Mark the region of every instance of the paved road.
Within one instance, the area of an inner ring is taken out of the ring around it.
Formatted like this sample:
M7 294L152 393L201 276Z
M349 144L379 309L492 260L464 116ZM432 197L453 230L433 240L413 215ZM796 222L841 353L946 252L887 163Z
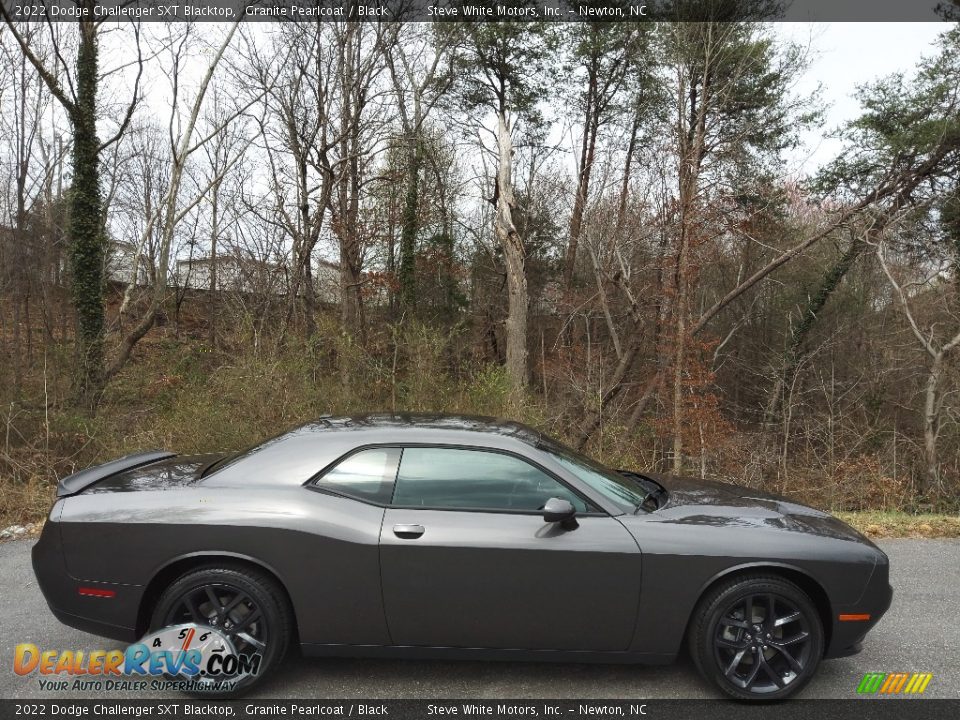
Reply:
M257 692L258 697L319 698L640 698L711 698L719 695L699 678L688 659L666 667L537 663L506 663L307 659L293 658ZM851 698L861 674L871 671L933 671L934 677L925 696L960 699L960 540L893 540L880 543L891 559L892 582L896 592L892 609L871 634L861 655L824 662L814 680L803 693L803 698ZM12 673L13 648L20 642L33 642L43 649L109 649L110 642L60 625L49 613L33 577L29 559L31 540L0 543L0 698L61 697L65 695L40 691L36 677L21 678Z

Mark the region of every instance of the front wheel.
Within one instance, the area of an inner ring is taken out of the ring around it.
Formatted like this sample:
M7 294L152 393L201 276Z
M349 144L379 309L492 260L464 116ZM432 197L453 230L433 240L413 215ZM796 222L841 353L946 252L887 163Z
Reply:
M258 682L278 664L286 652L292 633L292 619L284 591L267 575L250 569L238 567L207 567L188 572L172 583L161 595L153 612L150 628L154 631L187 624L215 630L227 639L237 655L257 659L254 667L227 677L230 681L228 690L214 677L205 674L188 692L209 697L229 696L248 689Z
M781 578L766 576L745 576L726 583L707 594L698 606L690 634L691 654L700 673L727 694L743 700L779 700L792 696L807 684L815 672L823 653L824 635L819 615L809 597L797 586Z

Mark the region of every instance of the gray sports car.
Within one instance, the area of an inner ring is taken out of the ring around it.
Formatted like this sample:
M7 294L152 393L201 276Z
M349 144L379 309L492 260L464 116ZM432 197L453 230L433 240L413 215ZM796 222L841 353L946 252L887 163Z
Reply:
M722 483L610 470L526 426L483 418L454 416L371 415L322 418L238 454L190 456L154 451L125 457L64 478L33 557L35 573L53 614L69 626L130 642L150 631L191 623L220 630L242 652L259 654L259 673L243 678L235 689L247 688L277 664L292 643L308 655L418 657L632 663L669 663L686 642L700 672L727 694L744 699L781 699L796 693L811 679L821 659L852 655L892 602L887 556L866 538L830 515L773 495Z

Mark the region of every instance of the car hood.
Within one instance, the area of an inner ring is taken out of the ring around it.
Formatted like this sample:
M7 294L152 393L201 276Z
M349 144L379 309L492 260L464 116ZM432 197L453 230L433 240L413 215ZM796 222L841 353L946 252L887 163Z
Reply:
M684 524L738 527L763 527L863 543L873 544L866 537L845 523L827 513L793 501L783 496L731 484L695 478L646 474L666 488L669 494L666 503L655 513L661 521Z

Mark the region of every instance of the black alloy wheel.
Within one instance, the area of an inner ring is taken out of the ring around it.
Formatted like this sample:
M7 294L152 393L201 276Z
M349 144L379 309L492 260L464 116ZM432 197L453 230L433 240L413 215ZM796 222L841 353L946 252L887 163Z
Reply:
M191 571L173 582L161 596L155 608L151 625L152 630L188 623L212 627L230 639L238 655L260 655L259 672L241 678L230 692L200 688L196 692L209 696L226 696L250 688L279 663L286 652L292 632L292 616L283 590L269 576L246 568L210 567Z
M264 616L255 599L247 592L231 584L218 583L204 585L185 592L170 606L162 626L171 626L189 622L213 627L229 638L238 653L264 653L270 639Z
M739 699L771 700L788 698L801 689L813 676L823 652L823 632L819 616L806 594L795 585L781 578L753 576L740 578L722 586L703 599L691 633L691 650L699 670L728 694Z

